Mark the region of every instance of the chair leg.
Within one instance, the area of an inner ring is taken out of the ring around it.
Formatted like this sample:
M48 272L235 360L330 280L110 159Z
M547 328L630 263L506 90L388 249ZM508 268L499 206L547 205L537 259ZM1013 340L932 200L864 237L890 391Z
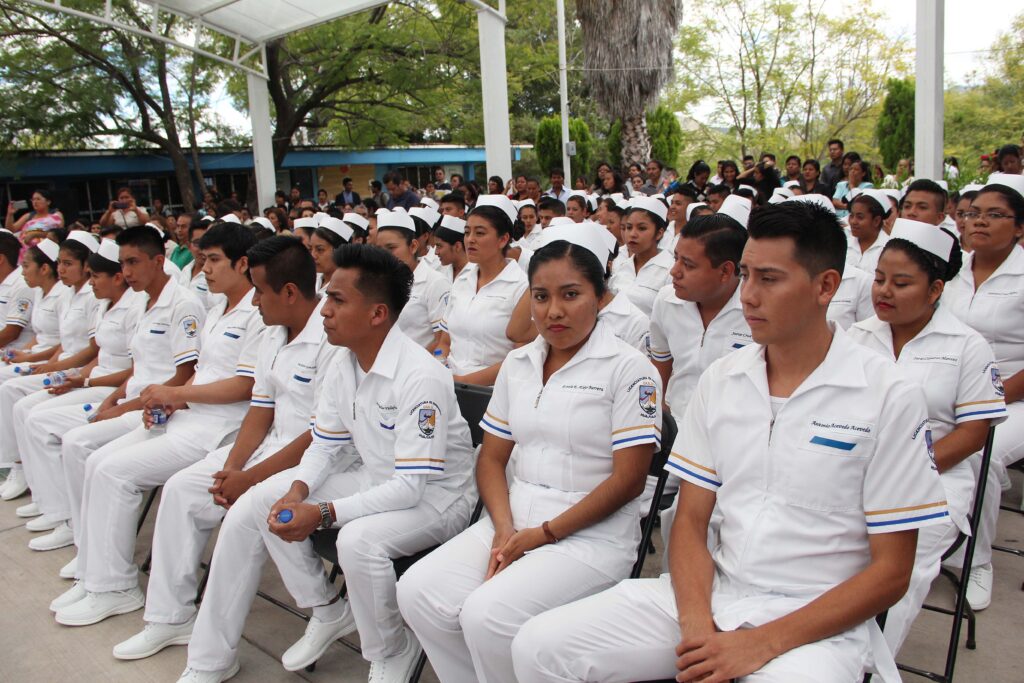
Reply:
M970 604L965 601L964 615L968 622L967 627L966 648L970 650L976 650L976 615Z
M198 606L201 602L208 582L210 571L210 565L206 565L203 576L199 584L195 600L195 604Z
M142 528L159 490L159 487L152 489L147 499L137 524L137 535L141 530Z
M416 665L409 680L409 683L418 683L427 662L427 657L425 652L421 652Z
M311 673L315 671L316 666L316 662L314 662L305 667L305 671Z

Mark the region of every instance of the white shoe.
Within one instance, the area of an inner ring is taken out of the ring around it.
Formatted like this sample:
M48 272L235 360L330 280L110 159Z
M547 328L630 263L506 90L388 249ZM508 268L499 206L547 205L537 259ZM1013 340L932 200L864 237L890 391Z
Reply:
M18 507L15 511L15 515L20 518L33 518L42 515L42 512L34 501L29 503L29 504Z
M190 668L186 668L178 680L178 683L221 683L228 680L237 674L239 670L239 663L235 661L232 666L224 670L212 671L201 671Z
M335 640L356 631L356 627L350 606L346 600L343 614L336 621L324 622L312 616L302 638L290 647L282 656L282 664L287 671L298 671L317 661Z
M28 485L23 468L19 465L14 465L9 472L3 488L0 492L0 497L4 500L13 500L25 494L28 490Z
M135 660L150 657L168 646L177 645L187 645L191 637L195 621L195 615L187 621L181 624L166 624L146 622L143 631L113 647L113 656L118 659L125 660Z
M30 549L37 551L46 551L53 550L69 546L74 543L74 537L73 532L67 522L65 521L59 524L51 533L31 539L28 545Z
M70 589L66 591L52 601L49 607L50 611L56 612L77 602L86 597L86 591L81 581L75 581Z
M382 660L371 662L369 677L369 683L407 683L423 650L411 629L405 628L407 643L406 648L400 653Z
M35 532L50 531L57 528L61 524L66 522L55 515L44 514L30 520L25 524L25 528L30 531Z
M77 572L77 563L78 559L77 554L72 560L62 567L59 573L59 577L63 579L75 579Z
M68 626L83 626L95 624L109 617L132 612L144 607L145 598L138 586L123 591L87 592L84 598L57 611L55 617L58 623Z
M973 567L969 573L966 595L967 600L973 610L978 611L984 610L991 604L993 580L993 569L991 563Z

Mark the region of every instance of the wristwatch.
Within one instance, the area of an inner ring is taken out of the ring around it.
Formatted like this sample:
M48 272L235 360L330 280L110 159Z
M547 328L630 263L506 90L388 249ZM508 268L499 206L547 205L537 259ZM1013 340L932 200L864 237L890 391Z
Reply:
M320 528L327 529L333 525L334 521L332 517L329 505L327 502L320 502L318 506L321 517L321 521Z
M83 388L89 388L90 386L90 380L89 376L86 376L83 381Z

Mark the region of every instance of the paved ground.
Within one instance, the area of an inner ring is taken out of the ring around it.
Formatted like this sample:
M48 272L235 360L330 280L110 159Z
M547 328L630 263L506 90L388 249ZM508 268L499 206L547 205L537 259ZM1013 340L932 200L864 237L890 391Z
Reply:
M0 502L0 667L0 680L9 683L53 683L66 681L143 682L174 682L184 667L186 649L176 646L148 659L136 662L119 662L110 655L112 646L142 628L141 612L115 617L92 627L70 628L57 625L47 608L48 602L71 584L58 578L58 569L72 557L71 548L39 554L26 547L31 535L14 515L15 503ZM974 652L960 647L956 679L960 683L1024 683L1024 648L1020 649L1024 625L1024 558L997 552L995 558L996 584L993 605L979 616L978 647ZM235 679L241 683L302 680L317 681L365 681L369 667L354 651L335 643L313 673L290 674L282 669L278 660L283 651L303 633L304 622L261 599L257 599L247 624L241 649L242 673ZM917 620L899 661L925 667L942 668L950 623L949 617L926 612ZM1000 543L1024 549L1024 516L1003 511L1000 523ZM285 601L289 599L271 562L264 573L263 590ZM150 515L139 541L137 557L140 563L149 549L154 514ZM929 602L951 604L951 592L940 579ZM1017 477L1014 491L1003 497L1006 503L1019 504L1021 483ZM647 573L655 574L661 561L660 554L649 559ZM437 681L428 669L422 681ZM922 680L906 674L905 681Z

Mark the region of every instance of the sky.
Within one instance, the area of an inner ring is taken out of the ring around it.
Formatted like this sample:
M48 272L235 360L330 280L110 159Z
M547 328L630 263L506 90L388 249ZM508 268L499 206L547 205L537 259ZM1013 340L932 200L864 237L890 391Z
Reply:
M995 43L997 36L1008 29L1012 19L1024 11L1024 0L945 0L945 44L944 57L945 79L947 86L968 84L971 73L981 69L992 48L999 48ZM884 25L886 32L893 36L905 36L912 45L915 34L916 0L867 0L876 8L887 15ZM249 125L247 113L239 112L232 107L224 89L220 87L214 95L214 107L224 122L240 130L247 130ZM858 11L865 5L865 0L827 0L830 4L834 2L840 12ZM694 113L700 115L700 108Z

